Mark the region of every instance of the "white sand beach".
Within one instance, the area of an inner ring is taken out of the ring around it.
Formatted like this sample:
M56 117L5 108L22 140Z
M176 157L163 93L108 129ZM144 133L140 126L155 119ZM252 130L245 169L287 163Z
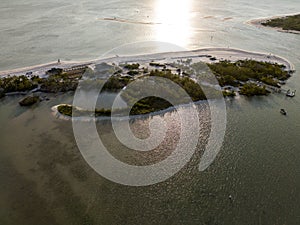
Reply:
M83 61L79 62L73 61L52 62L45 64L4 71L0 71L0 76L15 75L24 75L27 73L33 73L31 75L44 76L47 71L54 67L63 69L70 68L75 66L88 65L99 64L104 62L121 64L119 63L140 62L147 61L164 60L168 61L172 60L192 58L192 59L209 63L211 62L208 56L214 57L218 60L228 60L233 61L249 59L266 62L282 64L285 65L287 70L294 70L294 66L286 59L282 57L275 55L271 53L267 53L251 52L239 49L227 48L204 48L195 50L187 51L171 52L151 54L128 56L118 56L107 58L102 58L94 60L88 61Z

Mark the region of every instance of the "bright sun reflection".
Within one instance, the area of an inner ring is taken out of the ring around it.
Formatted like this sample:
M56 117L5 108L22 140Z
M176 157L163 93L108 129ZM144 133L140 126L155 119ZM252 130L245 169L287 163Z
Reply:
M189 43L191 36L191 27L190 23L191 15L191 0L156 0L155 11L156 21L161 24L156 26L156 40L176 44L183 47L187 47Z

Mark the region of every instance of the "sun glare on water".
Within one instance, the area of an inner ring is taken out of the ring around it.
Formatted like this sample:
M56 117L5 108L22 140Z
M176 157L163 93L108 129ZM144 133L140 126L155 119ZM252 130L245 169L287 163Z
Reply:
M161 24L156 26L155 34L156 36L156 40L166 42L172 43L184 47L188 47L190 40L192 31L191 30L191 26L190 22L191 18L191 0L157 0L155 4L155 13L156 21Z

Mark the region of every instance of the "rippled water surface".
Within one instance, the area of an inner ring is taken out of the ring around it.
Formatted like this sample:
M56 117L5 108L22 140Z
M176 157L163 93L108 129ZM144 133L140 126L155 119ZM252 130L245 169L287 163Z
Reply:
M221 151L212 165L204 172L198 172L198 164L207 140L209 128L209 111L205 103L199 106L201 134L197 150L191 162L173 177L162 183L146 187L130 187L113 183L103 178L93 171L83 159L75 143L71 122L58 120L51 113L51 107L60 103L72 103L72 92L57 96L50 96L50 100L26 109L18 106L21 96L0 99L0 224L188 224L299 224L300 178L300 117L300 96L290 99L281 94L273 94L267 97L246 98L238 97L233 100L226 100L228 121L225 138ZM113 48L130 42L150 40L166 41L191 49L210 46L233 47L254 51L267 52L283 56L293 63L297 71L284 88L300 90L300 36L250 26L244 23L253 18L296 12L300 9L299 0L277 1L219 1L201 1L189 0L171 5L173 1L67 1L13 1L3 0L0 4L0 69L3 70L52 61L58 58L65 60L79 60L96 58ZM163 115L172 128L162 146L156 151L146 154L124 153L122 147L115 138L110 123L100 121L97 126L100 135L115 157L133 164L152 163L167 156L178 138L178 122L174 113ZM148 134L147 120L132 122L133 132L142 137ZM116 53L125 54L161 51L160 46L156 48L130 49ZM125 22L102 20L113 17L122 18ZM279 108L285 108L289 115L284 117L279 112Z

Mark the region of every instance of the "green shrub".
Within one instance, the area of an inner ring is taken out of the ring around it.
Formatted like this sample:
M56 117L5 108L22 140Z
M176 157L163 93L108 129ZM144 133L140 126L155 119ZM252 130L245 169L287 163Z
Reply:
M282 17L283 18L277 18L269 20L263 23L261 24L265 26L266 26L282 28L284 30L293 30L300 31L300 14L298 14L298 15Z
M251 96L268 95L270 92L267 90L266 90L265 86L262 86L262 87L252 83L248 83L244 84L240 90L240 94L243 95L245 95L249 97Z

